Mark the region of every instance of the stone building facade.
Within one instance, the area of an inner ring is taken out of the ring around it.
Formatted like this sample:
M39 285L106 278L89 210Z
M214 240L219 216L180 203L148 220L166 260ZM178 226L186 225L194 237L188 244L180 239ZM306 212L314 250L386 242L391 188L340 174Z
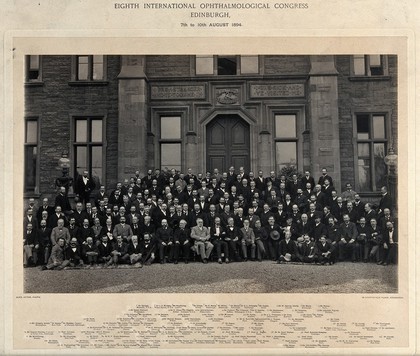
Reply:
M137 169L144 175L148 168L175 168L182 171L192 168L195 173L215 169L225 171L231 166L256 172L261 169L267 177L272 169L278 171L285 166L295 166L299 171L310 170L313 176L318 177L322 168L327 168L339 192L348 181L366 197L375 197L381 186L386 183L386 169L384 157L391 146L397 151L397 57L393 55L324 55L196 56L192 55L120 56L27 56L25 95L25 196L55 195L55 180L60 174L57 163L64 151L70 159L70 175L74 177L84 169L88 169L96 179L111 190L119 180L130 177Z

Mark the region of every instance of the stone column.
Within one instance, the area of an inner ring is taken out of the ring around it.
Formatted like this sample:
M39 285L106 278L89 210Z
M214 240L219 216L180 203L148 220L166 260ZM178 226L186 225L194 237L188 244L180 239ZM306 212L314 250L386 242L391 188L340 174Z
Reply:
M328 174L332 177L335 188L341 193L340 154L339 125L338 106L338 90L337 77L338 73L335 67L334 56L311 56L311 70L309 74L309 108L311 160L311 172L317 180L321 174L321 170L324 166L328 170Z
M257 171L253 172L256 178L258 175L258 170L262 170L265 176L269 176L269 172L273 169L273 166L271 158L271 152L272 144L270 131L264 130L259 133L258 150Z
M147 81L145 73L145 56L121 56L121 70L118 76L119 82L119 98L118 102L119 108L118 137L118 179L119 181L132 175L136 170L140 170L141 174L146 174L147 170Z

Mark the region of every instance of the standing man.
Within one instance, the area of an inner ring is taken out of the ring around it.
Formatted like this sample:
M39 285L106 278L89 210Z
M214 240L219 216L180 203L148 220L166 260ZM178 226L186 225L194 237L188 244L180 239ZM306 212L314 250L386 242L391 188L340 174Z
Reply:
M88 176L88 171L84 169L82 177L80 174L77 178L75 184L75 188L76 198L77 196L84 205L85 203L90 201L90 196L91 192L95 189L95 184L93 180L89 177Z
M327 170L326 168L322 168L322 174L319 179L318 182L321 186L324 186L325 180L328 179L331 186L333 186L333 182L332 178L328 175Z

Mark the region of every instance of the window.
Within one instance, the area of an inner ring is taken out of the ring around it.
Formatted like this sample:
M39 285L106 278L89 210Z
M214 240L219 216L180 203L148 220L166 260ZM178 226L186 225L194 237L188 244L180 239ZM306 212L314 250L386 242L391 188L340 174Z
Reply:
M241 74L258 74L259 72L259 65L258 56L242 56L240 57L241 63L240 68Z
M195 57L196 71L196 75L227 75L250 74L259 74L259 61L258 56L254 55L250 56L251 55L235 56L237 55L229 56L198 55Z
M356 114L356 121L357 147L357 169L358 187L359 191L365 192L372 191L379 191L382 186L386 185L386 179L387 169L384 160L387 151L386 124L386 116L383 114Z
M297 116L294 112L290 114L275 114L275 134L276 168L278 172L283 168L293 166L297 168L297 145L298 141L297 134Z
M356 76L381 76L388 75L387 70L387 57L382 55L353 55L353 74Z
M100 55L83 55L79 56L76 56L76 81L101 81L105 79L105 73L104 56Z
M103 148L104 150L103 142L104 124L102 118L92 117L87 118L76 118L74 121L74 140L73 144L74 152L74 175L82 174L84 170L87 170L94 180L97 186L104 180L103 157L104 157Z
M26 56L26 82L39 82L42 80L41 75L41 56L37 55L30 55Z
M38 146L38 118L28 118L25 122L25 131L24 164L24 188L25 192L29 193L33 193L37 192L38 188L37 180L38 174L38 153L39 155Z
M237 60L237 56L217 56L217 74L220 75L236 75L237 73L237 68L238 64Z
M161 169L166 167L170 169L174 168L175 169L181 171L181 116L160 116L160 149Z

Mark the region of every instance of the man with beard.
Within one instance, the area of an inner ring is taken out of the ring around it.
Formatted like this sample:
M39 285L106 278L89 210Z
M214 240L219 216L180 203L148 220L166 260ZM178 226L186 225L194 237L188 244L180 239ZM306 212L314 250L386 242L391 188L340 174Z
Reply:
M210 232L208 228L203 225L203 219L199 218L196 221L196 226L192 227L191 232L191 238L195 240L194 246L195 246L197 252L201 257L203 263L207 263L210 256L212 250L214 246L210 241Z
M279 256L279 244L281 236L281 229L279 225L275 223L275 221L274 217L270 217L268 220L268 225L266 228L267 233L269 237L268 240L268 249L270 257L272 261L278 260Z
M191 247L192 245L190 238L190 230L186 228L187 223L185 219L181 219L177 227L174 232L174 236L173 255L174 263L177 264L179 260L179 255L181 249L182 252L182 256L186 264L189 263Z
M229 263L229 247L227 242L225 241L226 233L224 229L221 225L221 219L218 217L216 217L213 224L210 226L211 243L215 246L219 265L222 264L222 250L225 258L225 263Z

